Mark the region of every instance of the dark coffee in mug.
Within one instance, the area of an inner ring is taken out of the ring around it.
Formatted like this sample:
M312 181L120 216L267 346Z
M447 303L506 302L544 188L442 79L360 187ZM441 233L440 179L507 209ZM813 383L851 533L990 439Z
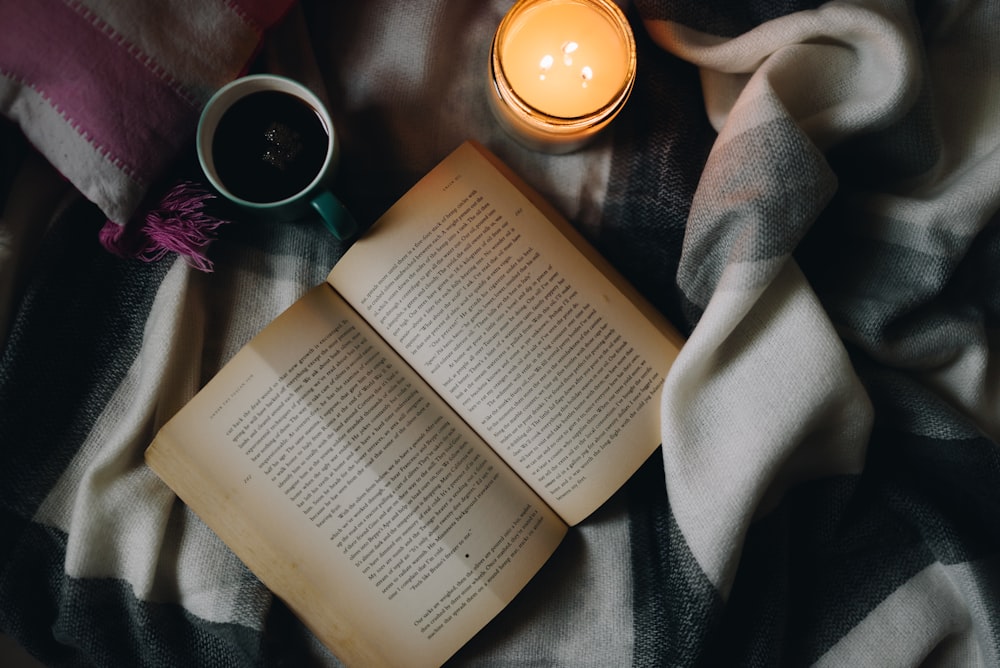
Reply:
M329 146L329 135L321 116L310 104L296 96L281 91L266 90L251 93L238 100L223 113L216 128L212 145L212 156L218 179L236 197L254 203L278 202L298 194L310 184L320 172L326 159Z

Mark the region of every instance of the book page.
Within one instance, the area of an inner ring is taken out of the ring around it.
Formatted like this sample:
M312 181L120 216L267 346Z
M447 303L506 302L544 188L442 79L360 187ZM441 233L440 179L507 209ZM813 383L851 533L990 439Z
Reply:
M619 289L572 241L474 145L465 143L416 185L336 265L327 279L569 524L577 523L612 495L660 444L659 396L664 377L678 350L680 338L647 317L631 296Z
M163 429L147 452L147 461L266 584L345 662L366 665L436 665L442 663L512 599L555 549L567 528L506 466L324 282L301 299L257 336Z

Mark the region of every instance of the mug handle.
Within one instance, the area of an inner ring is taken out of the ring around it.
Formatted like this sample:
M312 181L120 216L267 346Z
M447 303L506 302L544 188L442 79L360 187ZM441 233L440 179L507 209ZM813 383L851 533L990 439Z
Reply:
M310 201L312 206L320 215L324 225L329 232L339 240L345 240L351 238L357 233L358 227L354 218L338 199L329 191L323 190Z

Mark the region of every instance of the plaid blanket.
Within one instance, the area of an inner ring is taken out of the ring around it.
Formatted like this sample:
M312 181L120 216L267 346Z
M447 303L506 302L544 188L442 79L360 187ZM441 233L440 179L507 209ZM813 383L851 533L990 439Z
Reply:
M326 94L343 141L337 191L359 220L368 224L453 147L470 136L483 142L544 194L690 338L663 386L663 447L615 498L577 529L517 600L452 660L455 665L832 666L1000 666L1000 361L1000 8L995 3L883 0L705 3L694 0L642 0L626 8L640 46L635 94L608 133L579 153L553 157L523 149L496 126L485 103L486 52L493 32L511 2L302 3L301 23L275 37L259 66L297 76ZM49 666L331 666L338 663L142 463L142 452L156 430L256 331L325 275L345 249L313 221L279 225L236 219L210 249L216 272L208 275L173 257L147 263L110 256L97 241L105 216L81 197L59 206L25 208L15 179L0 226L19 214L52 218L14 289L0 365L0 627Z

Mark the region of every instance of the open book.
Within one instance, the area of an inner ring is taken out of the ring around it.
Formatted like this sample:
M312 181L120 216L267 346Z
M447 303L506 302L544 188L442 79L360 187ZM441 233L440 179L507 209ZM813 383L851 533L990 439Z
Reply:
M425 665L442 664L514 598L550 556L567 531L603 504L660 445L659 392L682 339L554 210L480 145L467 141L425 176L343 255L324 283L310 290L244 347L158 434L146 453L147 463L313 631L346 665Z

